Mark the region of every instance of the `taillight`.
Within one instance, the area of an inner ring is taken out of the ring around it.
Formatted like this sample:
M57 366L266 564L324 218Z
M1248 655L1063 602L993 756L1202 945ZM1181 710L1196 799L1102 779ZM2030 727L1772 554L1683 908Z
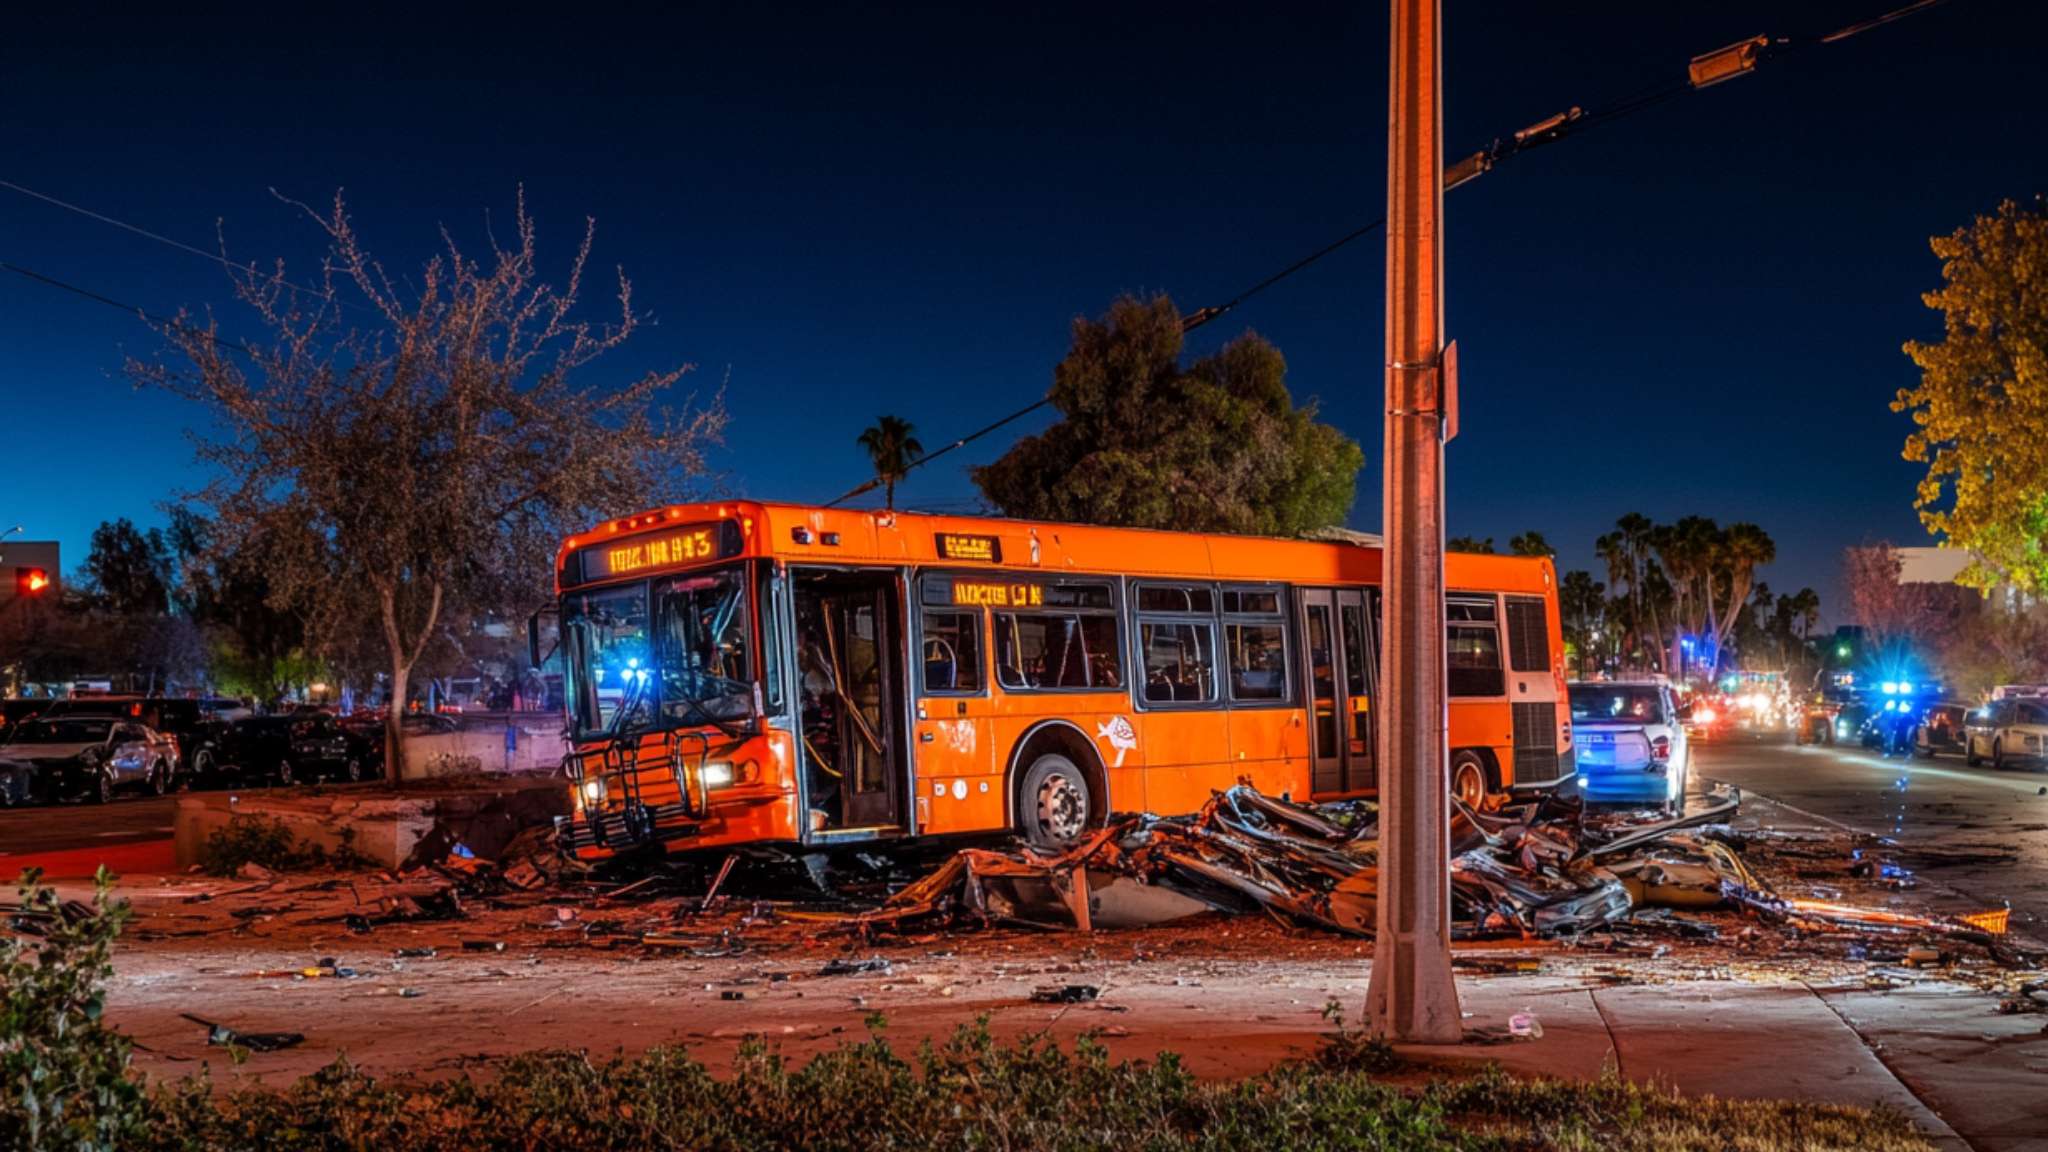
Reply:
M1668 761L1670 757L1671 743L1669 736L1657 736L1651 742L1651 756L1654 761Z

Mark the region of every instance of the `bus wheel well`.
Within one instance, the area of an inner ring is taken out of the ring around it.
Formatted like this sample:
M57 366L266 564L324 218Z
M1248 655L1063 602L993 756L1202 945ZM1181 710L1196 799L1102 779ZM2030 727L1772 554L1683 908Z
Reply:
M1091 826L1098 826L1106 820L1109 812L1106 774L1094 745L1077 729L1065 723L1047 723L1030 730L1020 741L1012 757L1005 781L1006 805L1013 826L1017 823L1020 800L1017 794L1021 779L1038 757L1051 753L1063 755L1087 776Z

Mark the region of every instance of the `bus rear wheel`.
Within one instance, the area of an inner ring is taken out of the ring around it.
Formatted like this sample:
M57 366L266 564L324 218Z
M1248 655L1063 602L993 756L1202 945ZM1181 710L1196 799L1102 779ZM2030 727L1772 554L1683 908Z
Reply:
M1449 772L1451 796L1468 808L1477 809L1483 801L1489 790L1486 764L1476 751L1462 750L1452 754Z
M1062 849L1077 841L1088 828L1092 799L1086 774L1068 757L1055 753L1048 753L1038 757L1025 772L1019 784L1018 831L1036 849Z

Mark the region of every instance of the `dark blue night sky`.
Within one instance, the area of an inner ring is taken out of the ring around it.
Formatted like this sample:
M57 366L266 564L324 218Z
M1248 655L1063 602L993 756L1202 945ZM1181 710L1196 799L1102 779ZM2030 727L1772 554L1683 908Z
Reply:
M932 446L1039 397L1076 314L1100 312L1118 292L1168 291L1186 311L1216 301L1384 210L1386 13L1376 5L1177 5L796 9L741 5L651 15L582 4L468 17L352 6L15 13L0 49L0 176L207 248L221 219L234 254L312 263L318 238L266 189L318 202L343 185L387 263L416 263L444 223L471 240L523 183L555 257L565 260L587 213L600 221L599 263L623 263L658 321L610 370L689 360L706 392L728 375L732 430L718 463L736 493L823 501L865 476L854 436L881 411L909 415ZM1871 538L1924 542L1910 503L1918 469L1897 456L1908 424L1885 404L1913 374L1898 345L1939 330L1918 298L1939 276L1925 241L2008 198L2044 191L2048 108L2039 88L2048 12L2032 4L1959 1L1515 160L1448 198L1449 332L1460 341L1465 430L1448 454L1451 531L1498 537L1540 528L1574 565L1591 565L1591 540L1622 512L1757 520L1779 541L1773 588L1832 587L1838 549ZM74 565L95 522L119 515L160 523L166 491L195 481L181 402L128 387L121 358L156 350L150 331L115 310L0 274L0 523L61 540ZM1892 3L1450 3L1446 57L1449 152L1456 156L1570 105L1600 106L1682 76L1686 58L1755 33L1812 34ZM1294 391L1367 446L1353 525L1379 523L1382 241L1375 236L1261 296L1192 340L1200 352L1251 326L1285 350ZM0 189L0 258L153 310L231 306L220 268ZM964 466L1000 452L1002 435L913 478L900 502L953 510L975 503Z

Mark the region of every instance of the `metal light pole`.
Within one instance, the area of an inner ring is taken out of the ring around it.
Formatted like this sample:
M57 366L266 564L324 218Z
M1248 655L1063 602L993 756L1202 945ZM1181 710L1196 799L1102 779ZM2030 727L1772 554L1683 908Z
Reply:
M1374 1031L1399 1041L1444 1043L1460 1040L1462 1030L1449 953L1448 769L1443 564L1443 445L1451 418L1443 352L1440 225L1443 186L1439 32L1442 0L1392 0L1386 307L1383 702L1378 761L1382 765L1377 933L1366 1009Z

